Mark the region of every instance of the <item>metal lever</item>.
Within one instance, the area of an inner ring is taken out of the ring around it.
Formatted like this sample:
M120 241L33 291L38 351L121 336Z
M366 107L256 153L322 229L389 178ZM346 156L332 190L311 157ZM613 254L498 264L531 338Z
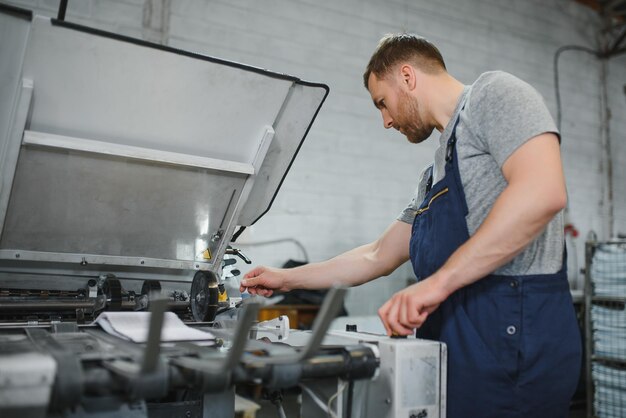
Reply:
M330 289L325 298L319 312L316 317L312 327L312 335L307 345L301 354L300 361L306 360L314 356L318 350L327 332L330 325L342 307L344 298L348 290L344 287L335 286Z
M232 344L231 349L226 365L226 369L233 369L238 363L244 352L249 333L252 326L258 315L260 309L260 305L255 303L250 303L243 308L238 319L239 325L236 329L235 336Z
M232 345L226 358L215 350L208 350L191 343L179 343L178 345L198 354L198 358L188 357L180 357L171 360L171 364L178 366L188 382L192 382L205 393L216 392L223 393L232 383L232 378L235 369L240 362L247 344L249 331L258 314L260 305L251 303L242 308Z
M228 246L225 252L225 254L238 256L240 258L247 264L251 264L252 262L249 258L242 253L239 249Z
M105 361L104 366L109 370L125 379L129 396L134 399L145 398L159 398L167 394L169 379L168 370L164 361L160 356L161 347L160 347L162 327L164 320L164 315L168 305L167 299L156 297L150 301L150 309L151 313L148 337L141 362L141 366L134 362L120 359Z
M251 365L256 363L259 368L269 367L269 371L263 382L266 387L276 389L292 387L297 385L307 362L318 352L319 348L332 321L342 306L347 289L342 287L333 287L329 291L314 322L312 334L306 346L298 352L291 350L284 350L284 354L278 352L282 346L269 346L273 355L269 357L253 357L246 362ZM268 352L268 344L250 340L248 349L257 349L264 352Z
M167 299L161 297L154 292L149 296L156 297L150 301L150 308L151 314L148 337L141 369L141 374L149 374L154 372L157 368L160 351L160 344L164 315L168 305Z

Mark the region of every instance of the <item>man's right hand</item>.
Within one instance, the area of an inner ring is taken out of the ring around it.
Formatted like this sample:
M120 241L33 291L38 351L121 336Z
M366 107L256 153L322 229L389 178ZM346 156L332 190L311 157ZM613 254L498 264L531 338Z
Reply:
M271 296L275 290L283 292L289 291L290 289L286 287L286 282L285 277L286 269L280 269L261 266L255 268L247 273L243 278L240 285L240 291L243 293L246 289L250 294L267 297Z

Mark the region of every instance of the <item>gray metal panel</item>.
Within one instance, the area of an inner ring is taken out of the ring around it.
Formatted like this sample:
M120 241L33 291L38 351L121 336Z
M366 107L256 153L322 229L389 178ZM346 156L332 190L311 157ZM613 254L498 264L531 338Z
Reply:
M211 234L217 230L223 219L232 196L235 201L241 192L246 176L241 174L214 172L205 169L162 165L138 160L106 157L100 155L44 148L24 147L21 152L4 229L0 242L1 249L139 257L191 261L202 258L202 253L209 244Z
M31 21L9 14L0 13L0 232L2 227L11 189L12 182L19 151L19 138L15 138L15 134L23 130L31 92L30 86L23 87L21 72ZM21 108L24 114L19 114ZM21 126L15 126L21 122Z
M12 15L0 13L0 161L4 161L4 151L7 143L13 109L18 98L19 92L18 90L21 83L21 70L31 22Z
M47 18L34 17L31 36L24 64L24 77L34 80L36 87L30 129L34 131L102 141L247 163L251 163L267 125L272 125L283 104L292 82L152 48L54 25Z

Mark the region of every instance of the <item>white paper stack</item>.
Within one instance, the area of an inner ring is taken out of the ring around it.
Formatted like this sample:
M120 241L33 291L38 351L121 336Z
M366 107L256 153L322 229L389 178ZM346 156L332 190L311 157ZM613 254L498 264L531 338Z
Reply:
M626 311L624 305L617 303L611 306L592 305L591 310L591 316L593 333L594 351L595 354L612 358L617 360L622 359L626 360Z
M599 296L616 297L614 296L626 295L626 247L619 245L613 245L605 244L598 246L594 254L591 269L591 275L594 291L594 295Z
M599 418L621 418L626 416L626 402L623 395L626 391L626 370L607 366L597 363L592 363L592 372L595 388L594 405L595 415Z
M105 331L110 334L139 343L147 342L151 312L104 312L98 316L95 322ZM213 334L189 327L175 314L171 312L166 312L164 318L161 336L161 341L167 342L176 341L200 341L215 340Z

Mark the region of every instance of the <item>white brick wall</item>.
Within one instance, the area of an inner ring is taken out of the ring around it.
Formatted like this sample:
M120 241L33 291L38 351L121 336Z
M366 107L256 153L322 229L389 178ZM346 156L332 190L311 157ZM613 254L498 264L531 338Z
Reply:
M439 45L452 75L469 84L483 71L498 69L508 71L528 81L540 91L556 117L552 61L556 48L569 44L593 46L598 19L592 11L570 0L437 0L385 0L171 0L169 45L287 73L329 85L332 91L269 213L241 237L242 243L288 237L300 240L306 247L312 261L322 260L377 238L411 197L419 170L429 162L435 145L433 140L419 146L410 145L397 133L383 130L381 120L360 82L362 71L379 38L387 32L410 31L424 35ZM607 238L601 190L603 181L600 141L600 74L598 62L587 54L568 50L560 59L560 79L563 119L563 156L568 184L571 220L582 232L576 243L579 267L583 261L584 237L592 229ZM626 97L622 88L626 82L626 56L609 62L609 101L613 113L610 127L613 163L615 231L626 232ZM143 0L70 0L67 19L132 36L141 36ZM352 314L371 314L412 275L410 267L404 266L389 278L352 290L347 305ZM286 243L246 249L255 262L279 266L289 258L302 258L297 246ZM12 3L25 5L45 14L53 14L58 0L17 0Z

